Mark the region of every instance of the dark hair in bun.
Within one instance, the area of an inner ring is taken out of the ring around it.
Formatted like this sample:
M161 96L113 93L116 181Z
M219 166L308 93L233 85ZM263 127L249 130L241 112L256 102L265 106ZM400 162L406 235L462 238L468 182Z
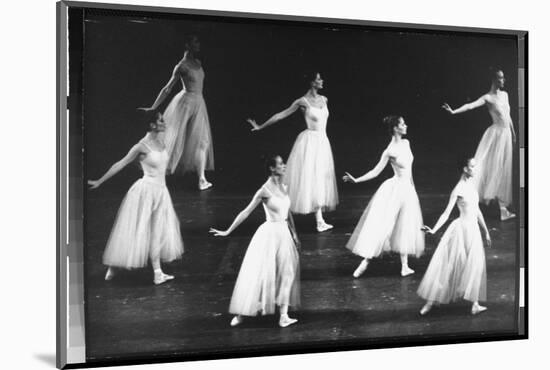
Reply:
M402 118L402 116L394 115L391 115L384 117L383 122L388 128L390 136L394 134L394 129L399 123Z
M156 110L151 110L153 111L139 111L139 121L140 125L144 130L148 132L152 130L151 124L157 123L156 122L159 114L161 114L160 111Z
M471 155L468 155L464 154L457 158L457 163L456 161L457 167L457 169L461 175L464 171L464 167L466 167L468 166L470 161L475 158Z
M309 88L311 84L317 77L317 76L321 73L316 70L311 70L304 73L303 78L304 82L307 86Z
M497 78L497 74L498 72L502 72L503 74L503 69L498 66L493 66L489 67L489 73L491 81L492 82Z
M281 156L277 154L273 154L269 155L266 155L262 156L262 158L264 162L264 167L267 175L271 175L272 173L272 168L276 167L277 163L277 158L280 158Z

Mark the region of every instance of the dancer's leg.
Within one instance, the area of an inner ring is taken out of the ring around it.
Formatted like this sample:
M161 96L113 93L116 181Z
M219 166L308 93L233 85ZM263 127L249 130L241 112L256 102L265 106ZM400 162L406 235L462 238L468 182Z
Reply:
M317 231L320 232L326 231L332 229L334 225L327 224L324 219L323 216L322 212L322 208L318 208L315 214L317 226Z
M475 315L487 310L487 307L479 305L479 303L480 302L476 301L472 304L471 312L474 316Z
M107 281L112 280L116 273L115 268L111 266L109 266L105 276L105 280Z
M212 184L206 180L205 173L206 164L207 160L207 149L209 149L205 146L201 146L199 150L198 158L199 158L197 169L198 178L199 182L199 186L198 184L200 190L204 190L209 188L213 185Z
M282 327L286 327L295 323L299 320L291 318L288 315L288 306L289 305L285 304L280 306L280 315L279 326Z
M174 276L165 274L162 270L160 261L160 257L156 256L157 257L151 257L151 261L154 272L154 284L157 285L161 284L169 280L175 279L174 278Z
M361 276L366 270L369 262L369 260L365 258L361 262L354 272L353 275L353 277L357 278Z
M425 305L424 305L420 311L420 314L423 315L427 314L431 309L433 306L433 302L431 301L427 301Z
M408 258L407 254L401 254L401 262L402 266L401 273L402 277L410 275L414 273L414 270L410 269L408 265Z
M504 221L515 217L516 215L508 210L505 204L499 200L498 202L500 210L500 217L501 221Z

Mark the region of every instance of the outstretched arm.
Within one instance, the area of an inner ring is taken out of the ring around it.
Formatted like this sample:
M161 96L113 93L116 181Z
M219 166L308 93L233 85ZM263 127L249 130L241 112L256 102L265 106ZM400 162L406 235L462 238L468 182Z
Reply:
M107 172L98 180L88 180L88 184L91 185L90 189L94 189L98 187L107 180L112 177L119 172L126 166L137 158L143 151L140 143L134 145L126 155L126 156L111 166Z
M465 104L460 107L459 108L454 110L446 103L442 104L442 108L452 114L459 114L482 106L486 104L486 99L485 95L470 103Z
M145 110L156 110L164 101L170 94L173 88L176 84L180 78L181 74L180 70L180 66L181 65L177 64L174 69L171 77L165 86L161 90L159 94L151 107L147 108L139 108Z
M258 125L255 120L251 119L246 120L253 126L252 131L258 131L263 129L287 117L296 111L300 106L300 99L295 100L289 107L282 111L275 114L262 124Z
M426 226L423 229L427 232L433 234L437 232L447 221L453 208L455 205L458 198L457 191L457 187L455 187L450 196L449 202L448 202L447 206L442 214L439 218L435 225L432 229Z
M385 150L376 166L371 170L362 176L358 178L354 178L352 175L347 172L343 178L344 182L350 182L357 183L367 181L372 179L376 177L380 174L387 164L389 159L389 155L387 150Z
M239 213L231 225L227 230L223 231L213 228L208 231L216 236L227 236L237 228L251 213L262 201L262 199L266 196L263 189L259 189L256 193L251 201L246 208Z
M491 245L491 239L490 234L485 222L483 214L482 215L481 210L478 209L477 219L478 223L481 227L483 231L485 238L487 246L490 247Z

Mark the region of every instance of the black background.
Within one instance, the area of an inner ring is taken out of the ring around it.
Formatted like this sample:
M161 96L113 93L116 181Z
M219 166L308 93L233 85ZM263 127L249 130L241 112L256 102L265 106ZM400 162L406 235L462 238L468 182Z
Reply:
M129 15L122 12L105 14L90 10L85 17L83 108L87 177L98 178L146 133L138 122L137 107L151 105L184 53L184 36L191 33L198 35L201 41L201 58L206 75L204 93L212 129L216 170L208 176L219 192L251 192L264 181L262 154L279 153L286 159L298 134L306 127L300 112L263 131L253 133L245 119L250 116L261 122L307 92L308 85L302 76L309 70L319 70L325 82L322 94L328 97L330 114L327 131L332 147L338 177L347 170L359 176L374 166L390 138L381 118L389 114L403 115L409 127L409 137L415 158L414 176L418 193L449 193L457 179L456 160L463 155L473 155L484 130L492 123L485 107L453 117L439 107L446 101L454 108L477 98L489 90L491 82L490 67L500 66L505 73L513 120L517 126L517 49L514 37L463 33L399 30L305 23L218 19L172 15L168 19ZM139 166L131 166L104 186L108 192L124 193L139 176ZM196 176L169 179L169 186L195 191ZM360 188L362 192L374 191L380 182L392 173L388 167L380 178ZM179 84L165 104L182 88ZM339 183L346 191L359 191Z

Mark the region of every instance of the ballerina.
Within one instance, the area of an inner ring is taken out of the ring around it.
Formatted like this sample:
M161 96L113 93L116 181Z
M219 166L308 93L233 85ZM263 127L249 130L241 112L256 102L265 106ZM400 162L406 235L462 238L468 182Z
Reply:
M231 326L237 326L243 322L243 316L256 316L259 311L262 315L273 314L278 305L280 314L279 326L284 327L294 324L297 320L288 316L289 305L296 309L300 303L299 280L299 257L295 240L297 240L289 210L290 202L286 186L281 182L286 168L280 155L269 159L266 166L270 176L264 185L257 191L249 205L241 211L227 230L223 231L211 228L210 232L216 236L227 236L246 219L257 206L262 203L266 216L266 221L257 230L252 238L245 255L236 281L230 304L229 312L235 315L231 322Z
M409 141L403 137L407 132L407 126L403 118L399 116L389 116L383 119L390 131L392 138L377 164L373 169L357 179L347 172L343 178L345 182L359 183L370 180L378 176L390 161L395 175L382 184L370 201L346 246L354 253L364 258L353 274L356 279L363 274L367 268L370 259L377 257L383 252L392 251L400 254L402 267L400 272L403 277L415 273L408 265L408 255L420 256L424 250L424 236L421 230L423 223L419 200L414 185L412 177L412 167L413 157Z
M149 111L156 111L169 95L179 80L181 81L183 88L172 100L167 107L163 115L165 121L167 125L164 138L169 156L168 169L172 175L178 167L183 172L196 171L199 179L198 186L201 191L209 188L213 185L205 178L205 170L214 170L214 160L212 139L208 114L202 93L203 89L204 72L201 62L197 57L200 50L200 42L196 36L192 35L185 38L185 53L183 58L175 67L169 82L162 88L152 107L139 109Z
M168 156L166 149L159 137L160 133L166 128L161 113L153 112L147 115L148 134L132 147L126 156L111 166L109 170L98 180L89 180L90 189L96 189L106 181L119 172L137 158L143 171L143 177L132 185L121 204L103 256L103 263L109 267L104 280L111 280L115 274L115 268L131 269L145 267L150 259L154 272L154 284L161 284L175 277L165 274L161 267L161 261L170 262L181 257L183 253L183 245L177 216L174 210L169 192L165 184L165 175Z
M471 313L475 315L488 309L478 303L486 300L486 264L482 238L479 225L483 231L487 245L491 247L491 238L483 216L478 205L480 199L473 180L475 174L476 162L473 157L461 164L462 175L459 181L451 193L448 205L433 228L423 227L424 232L435 234L446 222L455 204L459 207L460 217L451 223L443 235L431 260L417 291L418 295L427 301L420 311L421 316L427 314L434 304L445 304L461 298L472 302Z
M295 142L288 159L288 166L283 182L288 185L291 202L291 212L301 214L315 213L318 233L334 228L323 219L323 211L335 210L338 200L338 196L331 145L326 134L326 126L329 113L327 104L328 99L317 92L324 87L319 72L306 76L310 88L304 96L296 100L286 109L274 115L265 122L259 126L253 118L246 120L253 126L252 131L258 131L284 119L299 109L303 112L307 125L307 129L300 133Z
M486 205L495 198L498 202L500 211L500 219L504 221L515 217L515 214L510 212L508 208L512 202L512 168L513 140L515 143L515 133L510 113L510 106L507 92L503 90L505 81L503 70L496 69L492 77L492 83L490 91L473 102L464 105L457 109L453 109L445 102L442 108L452 114L458 114L486 105L493 121L492 125L487 128L479 144L475 154L479 175L477 179L479 196Z

